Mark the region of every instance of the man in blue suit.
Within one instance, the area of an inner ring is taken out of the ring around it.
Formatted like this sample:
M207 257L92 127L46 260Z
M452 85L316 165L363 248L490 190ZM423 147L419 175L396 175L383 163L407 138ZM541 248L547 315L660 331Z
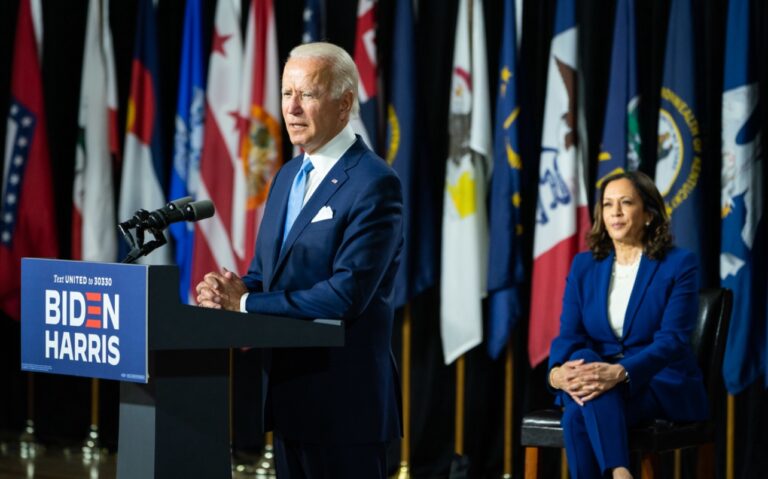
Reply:
M297 46L290 54L282 76L282 113L292 143L306 152L290 161L276 174L268 197L252 263L243 279L229 271L208 273L196 289L200 306L303 318L340 318L345 322L345 346L340 348L309 348L272 350L265 415L266 426L275 430L276 467L279 478L386 478L386 444L401 435L399 381L390 347L394 313L392 302L393 286L403 240L401 184L392 169L356 136L347 123L358 110L358 74L353 60L342 48L324 42Z
M562 424L569 467L573 478L630 478L627 427L640 421L655 418L683 421L704 420L709 412L701 373L690 345L698 309L697 259L692 253L673 246L665 204L653 181L642 172L625 172L612 175L603 182L600 199L595 208L594 225L587 239L591 250L574 257L564 294L559 336L551 343L549 385L557 393L557 404L564 406Z

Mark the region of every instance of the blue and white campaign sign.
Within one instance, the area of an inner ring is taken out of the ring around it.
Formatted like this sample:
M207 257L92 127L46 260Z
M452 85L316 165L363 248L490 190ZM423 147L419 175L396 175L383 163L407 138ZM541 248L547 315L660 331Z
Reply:
M21 369L25 371L71 375L145 383L148 381L147 356L147 266L24 258L21 270Z

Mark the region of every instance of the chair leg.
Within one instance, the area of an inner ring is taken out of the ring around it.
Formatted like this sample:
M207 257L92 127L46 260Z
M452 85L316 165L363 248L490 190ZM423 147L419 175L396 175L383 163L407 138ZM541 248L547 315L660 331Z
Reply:
M651 453L643 453L641 461L641 479L656 479L661 477L659 469L659 458L657 454Z
M539 479L540 470L539 469L539 460L541 452L539 448L535 447L525 447L525 473L524 475L525 479Z
M697 447L697 473L696 477L700 479L712 479L716 476L714 475L715 463L715 453L714 444L710 443Z
M569 479L569 474L567 457L565 449L561 449L561 464L560 479Z

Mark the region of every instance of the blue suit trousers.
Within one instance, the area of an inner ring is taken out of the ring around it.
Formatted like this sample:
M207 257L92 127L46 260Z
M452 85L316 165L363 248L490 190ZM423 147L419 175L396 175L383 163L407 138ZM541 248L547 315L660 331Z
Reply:
M580 406L566 392L560 392L564 405L564 411L561 424L564 432L564 439L570 474L573 479L590 479L603 477L616 467L629 467L628 427L642 421L662 416L663 412L656 397L649 388L643 388L631 396L627 395L627 389L623 383L617 386ZM584 359L585 363L606 361L590 349L582 349L575 352L570 359Z

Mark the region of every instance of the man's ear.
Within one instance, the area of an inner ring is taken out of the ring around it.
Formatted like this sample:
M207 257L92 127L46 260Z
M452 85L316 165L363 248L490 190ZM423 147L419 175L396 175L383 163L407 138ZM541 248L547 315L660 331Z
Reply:
M341 96L340 101L340 111L342 114L349 115L351 114L351 111L354 100L354 93L348 90L344 92Z

